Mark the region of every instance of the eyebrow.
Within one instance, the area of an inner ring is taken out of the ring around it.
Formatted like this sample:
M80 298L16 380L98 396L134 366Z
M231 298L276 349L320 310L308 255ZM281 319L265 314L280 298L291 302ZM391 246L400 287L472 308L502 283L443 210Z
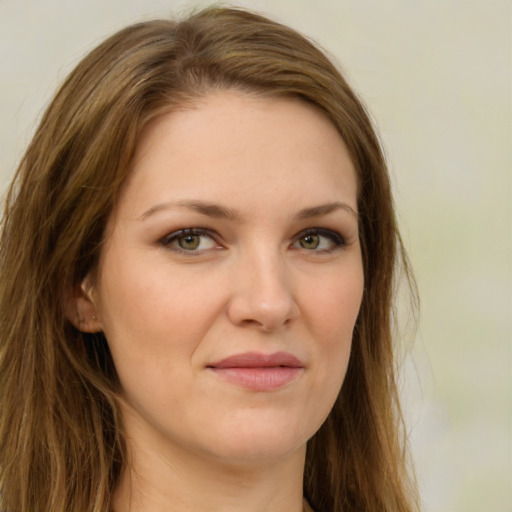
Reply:
M358 219L358 213L350 206L346 203L342 202L334 202L303 209L294 217L298 220L303 220L319 216L326 215L339 209L347 211L349 213L357 219Z
M180 200L182 201L160 203L150 208L137 218L142 221L159 212L175 208L185 208L209 217L220 218L236 221L242 220L241 214L235 210L217 204L194 200ZM300 210L295 216L295 220L304 220L315 217L326 215L340 209L346 211L358 220L358 213L350 206L346 203L337 201L307 208Z
M240 215L236 211L216 204L195 200L180 200L182 201L160 203L150 208L137 218L139 220L143 220L159 212L175 208L184 208L195 211L206 216L218 218L223 218L231 220L240 220Z

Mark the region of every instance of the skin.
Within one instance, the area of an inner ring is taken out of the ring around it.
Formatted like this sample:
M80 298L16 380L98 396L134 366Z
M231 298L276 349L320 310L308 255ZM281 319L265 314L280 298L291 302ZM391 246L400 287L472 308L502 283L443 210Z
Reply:
M98 268L85 278L77 303L82 329L105 332L122 386L122 406L129 460L114 496L115 511L302 511L302 480L306 443L326 419L342 384L349 358L353 330L361 302L364 284L357 222L357 183L354 169L341 136L323 113L300 100L254 96L234 91L212 92L189 108L163 115L150 123L141 135L131 173L110 218ZM291 381L273 390L250 390L221 378L207 365L232 355L248 351L266 354L285 351L300 359L302 367ZM180 235L180 229L201 228L205 233Z

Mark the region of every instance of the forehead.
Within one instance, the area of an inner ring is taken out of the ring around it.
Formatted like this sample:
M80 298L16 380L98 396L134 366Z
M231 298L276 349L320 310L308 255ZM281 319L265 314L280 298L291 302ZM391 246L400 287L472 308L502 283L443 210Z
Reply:
M310 196L311 201L340 200L340 192L355 203L351 205L355 210L356 182L354 168L344 143L334 125L321 110L301 100L281 97L263 97L235 91L218 91L205 96L189 107L162 115L150 122L143 131L138 142L130 175L124 188L124 195L129 195L131 209L135 210L146 207L148 201L164 201L169 195L185 197L199 195L208 200L222 199L243 205L256 193L268 199L273 196L285 194L289 201L305 195Z

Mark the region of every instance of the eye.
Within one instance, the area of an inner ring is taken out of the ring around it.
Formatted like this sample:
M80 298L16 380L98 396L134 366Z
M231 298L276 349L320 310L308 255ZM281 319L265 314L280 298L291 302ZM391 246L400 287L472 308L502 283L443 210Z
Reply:
M184 229L170 234L163 238L160 242L163 246L172 249L183 252L201 252L219 247L212 235L207 230L192 228L190 229Z
M308 251L327 252L334 250L339 247L347 245L344 239L339 233L331 230L320 228L311 228L298 234L297 238L293 245L294 248Z

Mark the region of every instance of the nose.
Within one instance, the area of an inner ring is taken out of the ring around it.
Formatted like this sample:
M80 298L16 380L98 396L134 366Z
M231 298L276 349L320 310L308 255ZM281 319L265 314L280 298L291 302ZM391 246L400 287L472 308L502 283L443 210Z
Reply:
M273 255L266 254L254 255L239 264L236 272L233 273L233 290L228 306L228 317L233 324L240 326L252 326L266 332L275 331L288 324L299 315L299 309L294 296L294 284L292 278L287 270L285 261L277 255Z

